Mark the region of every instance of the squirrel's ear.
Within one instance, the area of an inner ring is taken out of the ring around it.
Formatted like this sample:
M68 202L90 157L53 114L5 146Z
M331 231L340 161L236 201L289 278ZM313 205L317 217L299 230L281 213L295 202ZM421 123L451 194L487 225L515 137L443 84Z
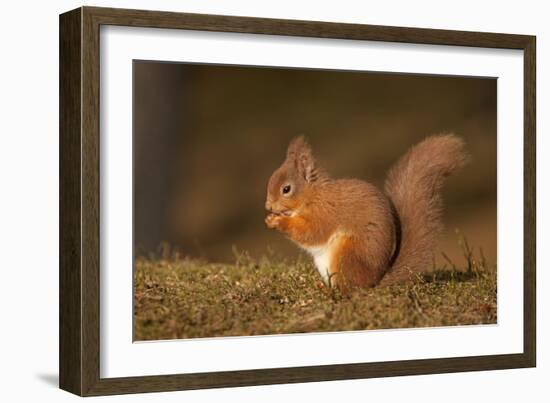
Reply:
M299 172L307 182L313 182L317 180L320 175L316 167L316 163L310 146L309 146L302 135L293 139L290 143L287 152L287 159L293 160Z
M309 147L306 142L304 136L297 136L291 140L287 149L287 159L291 160L292 159L296 159L297 156L300 151L305 148L309 148Z

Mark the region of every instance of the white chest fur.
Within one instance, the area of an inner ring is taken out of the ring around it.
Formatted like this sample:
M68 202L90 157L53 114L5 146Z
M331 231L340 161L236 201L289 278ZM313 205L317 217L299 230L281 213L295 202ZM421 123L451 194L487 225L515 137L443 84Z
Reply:
M312 256L318 271L322 278L325 285L329 285L329 269L331 258L331 250L328 243L321 246L309 247L305 248Z
M319 245L315 246L308 246L303 248L312 255L317 269L322 278L324 283L328 286L329 284L330 273L332 272L330 266L332 263L333 257L333 253L337 246L339 241L342 239L343 235L341 232L335 232L330 238L326 244Z

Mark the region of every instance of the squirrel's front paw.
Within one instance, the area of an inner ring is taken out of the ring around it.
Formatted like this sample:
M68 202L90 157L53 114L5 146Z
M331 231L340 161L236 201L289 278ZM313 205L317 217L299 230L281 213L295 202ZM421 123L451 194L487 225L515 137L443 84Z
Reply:
M274 214L268 214L266 218L265 217L265 222L268 228L272 228L273 229L278 227L281 220L281 216Z

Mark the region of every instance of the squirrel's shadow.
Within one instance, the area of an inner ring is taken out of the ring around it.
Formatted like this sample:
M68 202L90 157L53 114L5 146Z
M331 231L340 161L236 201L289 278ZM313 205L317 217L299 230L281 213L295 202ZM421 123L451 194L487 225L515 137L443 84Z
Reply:
M460 282L465 282L474 279L479 275L473 271L446 270L435 270L430 272L423 274L422 276L422 280L427 283L440 282L447 282L451 281Z

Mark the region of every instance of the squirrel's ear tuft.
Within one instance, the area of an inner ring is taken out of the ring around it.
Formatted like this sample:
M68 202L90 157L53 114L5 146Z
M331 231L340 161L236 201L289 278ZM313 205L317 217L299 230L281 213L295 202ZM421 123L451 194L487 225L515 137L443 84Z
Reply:
M314 182L319 178L320 174L316 166L316 163L311 148L308 144L303 136L297 136L290 143L287 152L287 159L294 161L299 172L307 182Z
M289 144L287 151L287 158L289 159L293 159L297 157L301 150L305 148L309 148L309 146L306 141L304 137L305 136L300 135L292 139L290 143Z

